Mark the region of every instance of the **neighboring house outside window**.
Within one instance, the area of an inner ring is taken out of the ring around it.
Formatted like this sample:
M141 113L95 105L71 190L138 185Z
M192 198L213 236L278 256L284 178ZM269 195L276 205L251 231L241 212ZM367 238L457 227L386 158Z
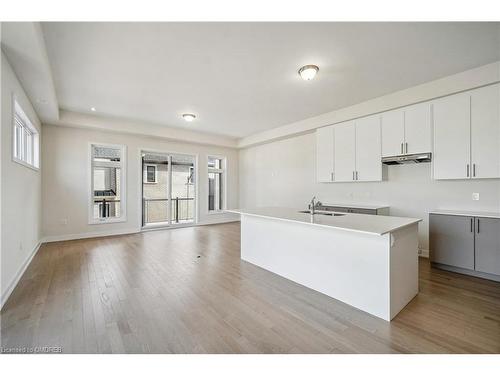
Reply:
M125 212L125 146L117 145L111 145L93 144L90 146L91 152L90 158L91 170L90 192L89 223L91 224L122 221L126 221Z
M39 134L37 130L23 110L18 102L14 98L13 133L13 160L18 163L35 169L39 169Z
M145 175L144 178L144 182L147 183L156 183L158 182L158 178L157 165L153 164L146 164L144 170Z
M225 207L225 180L226 158L224 157L208 156L208 212L215 212L222 211Z

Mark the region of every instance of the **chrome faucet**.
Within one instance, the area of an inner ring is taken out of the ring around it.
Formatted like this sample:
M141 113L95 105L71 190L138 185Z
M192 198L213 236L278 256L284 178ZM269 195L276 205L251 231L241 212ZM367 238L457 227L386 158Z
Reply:
M315 209L320 206L321 206L321 202L320 201L316 201L316 197L314 196L311 200L311 201L309 205L310 214L313 215L315 214Z

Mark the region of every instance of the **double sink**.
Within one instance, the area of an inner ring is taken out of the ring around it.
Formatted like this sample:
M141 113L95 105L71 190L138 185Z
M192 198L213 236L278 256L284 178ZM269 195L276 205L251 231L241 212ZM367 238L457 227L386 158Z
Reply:
M311 210L302 210L297 212L301 213L305 213L317 215L334 216L344 216L345 214L331 212L319 211L314 211L314 213L311 213Z

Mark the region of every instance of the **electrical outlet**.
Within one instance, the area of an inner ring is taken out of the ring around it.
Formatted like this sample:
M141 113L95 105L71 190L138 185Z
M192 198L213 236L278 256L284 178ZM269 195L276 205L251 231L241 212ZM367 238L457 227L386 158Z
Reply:
M479 193L472 193L472 200L477 201L481 200L480 199L480 197Z

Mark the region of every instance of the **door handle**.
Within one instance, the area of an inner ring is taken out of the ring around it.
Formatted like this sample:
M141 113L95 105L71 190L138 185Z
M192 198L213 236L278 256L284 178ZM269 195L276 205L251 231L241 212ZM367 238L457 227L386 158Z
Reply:
M479 235L480 231L480 219L477 219L477 232Z

